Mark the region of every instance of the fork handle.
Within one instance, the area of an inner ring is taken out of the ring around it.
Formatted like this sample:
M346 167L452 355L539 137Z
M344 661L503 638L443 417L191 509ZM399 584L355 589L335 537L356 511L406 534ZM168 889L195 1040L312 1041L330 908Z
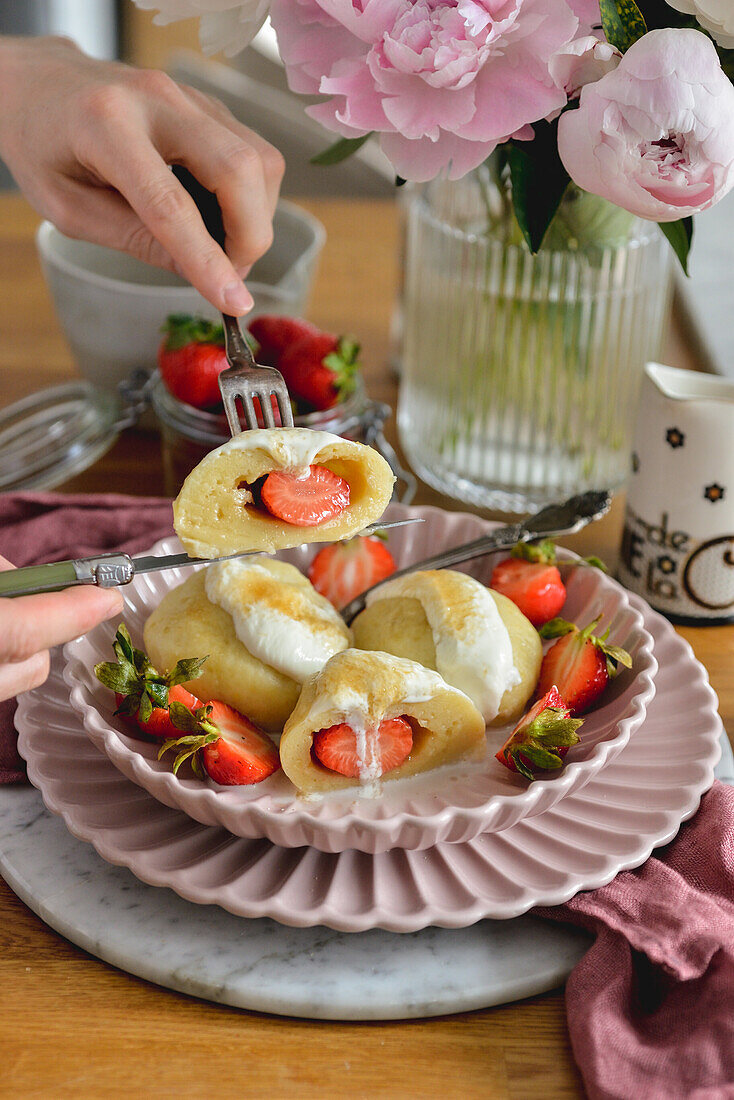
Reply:
M208 233L221 248L225 251L225 232L220 205L215 194L207 189L183 165L173 165L172 171L181 184L191 197L196 205ZM225 350L229 363L242 358L249 367L256 366L251 350L242 332L238 319L230 314L222 313L225 336Z
M173 165L172 170L177 179L192 198L201 216L208 233L221 248L225 251L225 232L221 210L216 195L204 187L193 175L188 169L181 165Z

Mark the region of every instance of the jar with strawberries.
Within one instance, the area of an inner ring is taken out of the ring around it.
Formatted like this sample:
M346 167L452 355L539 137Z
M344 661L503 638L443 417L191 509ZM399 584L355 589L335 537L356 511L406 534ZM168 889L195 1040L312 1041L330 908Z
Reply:
M280 369L291 396L295 425L324 431L376 446L391 466L398 480L401 501L409 502L415 492L415 479L401 467L382 430L391 410L388 405L369 399L365 391L359 364L359 345L352 337L336 337L303 320L281 316L260 315L251 321L246 331L258 363ZM160 428L166 494L175 497L188 473L201 461L205 454L230 439L218 385L218 375L227 366L222 325L191 315L175 314L168 318L158 356L158 369L150 381L148 394Z

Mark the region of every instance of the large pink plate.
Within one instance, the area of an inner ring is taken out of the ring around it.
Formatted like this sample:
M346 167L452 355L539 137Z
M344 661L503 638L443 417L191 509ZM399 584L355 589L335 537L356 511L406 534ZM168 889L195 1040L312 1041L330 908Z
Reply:
M110 659L114 624L106 623L66 647L65 679L71 690L71 702L93 744L104 752L121 772L167 806L178 808L200 823L221 826L238 837L264 837L284 847L309 846L328 853L353 849L375 854L395 847L418 851L440 843L462 843L484 832L506 830L522 820L543 813L570 794L578 791L613 760L640 725L653 694L656 664L650 635L622 587L596 569L578 568L571 572L564 615L584 624L603 611L602 630L609 626L612 640L633 653L633 671L624 671L607 690L603 705L586 716L581 743L570 752L562 772L529 784L500 765L493 756L507 735L507 730L489 730L489 754L484 762L435 771L400 783L386 783L381 798L359 798L342 793L316 801L300 799L282 772L253 787L224 788L183 774L174 777L169 760L156 760L157 746L139 739L123 721L114 717L114 697L93 677L94 664ZM395 505L389 510L389 518L422 517L422 524L394 530L390 545L402 565L483 534L493 526L471 515ZM144 621L165 593L183 580L188 571L172 570L140 576L126 591L125 621L140 644ZM300 547L281 555L304 570L317 547ZM483 559L469 564L473 574L488 582L493 559ZM169 553L181 548L171 539L156 545L155 553Z
M325 925L345 932L381 928L401 933L429 926L466 927L483 918L511 918L538 904L558 905L582 889L595 888L611 880L619 870L641 865L653 848L670 840L712 783L722 727L705 671L667 622L632 596L652 633L660 667L656 677L657 689L644 723L617 758L578 792L543 814L500 832L484 834L466 843L440 845L421 852L396 850L372 856L355 850L331 855L312 848L279 848L268 841L237 838L222 829L198 824L182 812L166 807L123 776L86 738L79 715L70 705L57 656L47 685L21 697L17 718L20 751L28 763L28 774L50 810L62 816L73 835L92 843L103 859L126 867L148 884L168 887L193 902L218 905L243 917L269 917L293 926Z

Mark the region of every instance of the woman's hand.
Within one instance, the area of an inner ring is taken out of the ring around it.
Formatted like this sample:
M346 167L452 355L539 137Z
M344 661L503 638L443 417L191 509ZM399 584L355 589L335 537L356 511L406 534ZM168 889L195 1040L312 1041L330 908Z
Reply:
M222 104L193 89L178 85L162 72L90 59L64 38L0 38L0 151L18 184L35 208L66 234L125 251L142 260L183 274L216 308L240 316L252 307L252 298L241 282L255 260L267 250L272 240L272 220L284 167L281 153L234 118ZM226 233L226 256L208 235L193 202L169 169L169 164L184 164L220 201Z
M84 633L101 622L122 613L123 599L118 589L103 589L79 586L61 592L0 599L0 701L42 684L49 674L49 648L66 642ZM7 560L0 556L0 571L13 567Z

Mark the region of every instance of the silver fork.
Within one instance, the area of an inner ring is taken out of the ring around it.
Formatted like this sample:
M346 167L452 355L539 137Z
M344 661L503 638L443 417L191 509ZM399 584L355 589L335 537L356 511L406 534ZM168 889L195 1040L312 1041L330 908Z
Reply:
M242 431L237 401L241 402L248 429L258 428L258 419L255 398L259 404L264 425L268 428L276 427L272 401L274 397L283 427L293 427L294 423L289 394L282 374L274 368L257 364L236 317L222 313L225 341L225 354L229 365L219 376L219 386L231 435L235 436ZM221 212L216 196L201 185L184 166L174 165L173 172L195 202L207 230L214 240L224 249L225 235Z

